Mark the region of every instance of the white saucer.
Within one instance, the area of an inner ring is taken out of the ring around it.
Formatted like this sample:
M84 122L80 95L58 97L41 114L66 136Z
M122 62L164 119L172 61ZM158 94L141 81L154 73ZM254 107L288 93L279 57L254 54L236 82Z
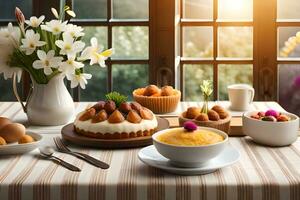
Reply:
M161 169L168 172L176 174L185 175L198 175L211 173L217 170L217 169L225 167L230 165L238 161L240 156L240 153L236 149L229 145L225 148L221 154L207 163L200 167L194 168L182 168L171 165L169 159L166 158L159 154L155 147L152 145L144 148L139 151L138 156L141 161L150 166Z

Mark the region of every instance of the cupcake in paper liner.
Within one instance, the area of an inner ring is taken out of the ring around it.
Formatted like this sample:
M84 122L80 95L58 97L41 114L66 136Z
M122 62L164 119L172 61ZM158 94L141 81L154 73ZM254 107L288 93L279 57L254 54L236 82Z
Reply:
M152 85L150 85L144 88L139 88L133 91L133 97L135 101L139 103L143 106L146 107L154 112L154 113L159 114L174 112L176 109L181 97L181 93L180 91L175 89L171 86L165 86L161 88L156 87L158 86Z

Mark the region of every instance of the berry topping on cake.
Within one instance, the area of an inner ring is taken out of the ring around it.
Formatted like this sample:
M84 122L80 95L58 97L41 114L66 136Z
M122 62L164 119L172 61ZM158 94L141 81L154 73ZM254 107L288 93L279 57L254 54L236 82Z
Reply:
M121 112L118 110L116 110L109 116L108 121L110 123L120 123L124 121L125 119Z
M103 109L104 109L105 101L100 101L98 102L94 105L91 107L93 108L98 112L99 111Z
M132 110L132 109L129 103L126 102L122 102L119 107L118 109L122 112L126 114L131 110Z
M151 111L147 110L149 109L144 108L140 110L140 114L142 118L142 119L151 120L153 119L153 113L152 115Z
M95 115L92 120L92 123L97 123L107 120L108 116L105 110L103 109Z
M131 106L132 109L137 111L138 113L142 108L142 107L139 103L135 102L133 102L132 101Z
M96 112L97 111L93 108L91 108L87 109L80 117L79 120L82 121L86 121L93 118L95 116Z
M130 110L128 114L126 120L132 123L140 123L142 119L140 115L134 110Z
M107 113L113 113L116 109L116 105L114 101L110 100L108 100L105 104L104 109L105 109Z

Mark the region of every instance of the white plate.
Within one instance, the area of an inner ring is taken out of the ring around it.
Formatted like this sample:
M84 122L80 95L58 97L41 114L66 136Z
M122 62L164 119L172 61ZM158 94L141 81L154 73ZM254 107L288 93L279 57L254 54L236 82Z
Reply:
M9 144L5 145L0 145L0 155L4 155L19 154L23 154L31 151L35 149L39 146L40 141L42 140L42 136L39 134L31 132L26 132L27 135L29 135L34 138L35 141L31 143L20 144L16 143Z
M144 148L139 151L138 156L141 161L150 166L161 169L168 172L176 174L185 175L197 175L211 173L217 170L217 169L225 167L230 165L238 161L240 156L240 153L236 149L229 145L223 150L221 154L207 163L203 164L203 166L195 168L182 168L176 167L170 164L169 159L166 158L159 154L155 147L152 145Z

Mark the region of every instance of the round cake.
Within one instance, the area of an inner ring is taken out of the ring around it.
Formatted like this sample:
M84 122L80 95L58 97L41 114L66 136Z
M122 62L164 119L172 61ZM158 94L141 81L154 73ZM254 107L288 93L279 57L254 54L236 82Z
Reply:
M89 108L84 111L80 112L77 116L74 122L74 126L76 133L89 137L104 139L113 139L132 138L152 135L156 129L158 125L157 119L151 110L141 106L139 103L135 102L130 103L124 102L117 104L111 100L105 101L101 101Z

